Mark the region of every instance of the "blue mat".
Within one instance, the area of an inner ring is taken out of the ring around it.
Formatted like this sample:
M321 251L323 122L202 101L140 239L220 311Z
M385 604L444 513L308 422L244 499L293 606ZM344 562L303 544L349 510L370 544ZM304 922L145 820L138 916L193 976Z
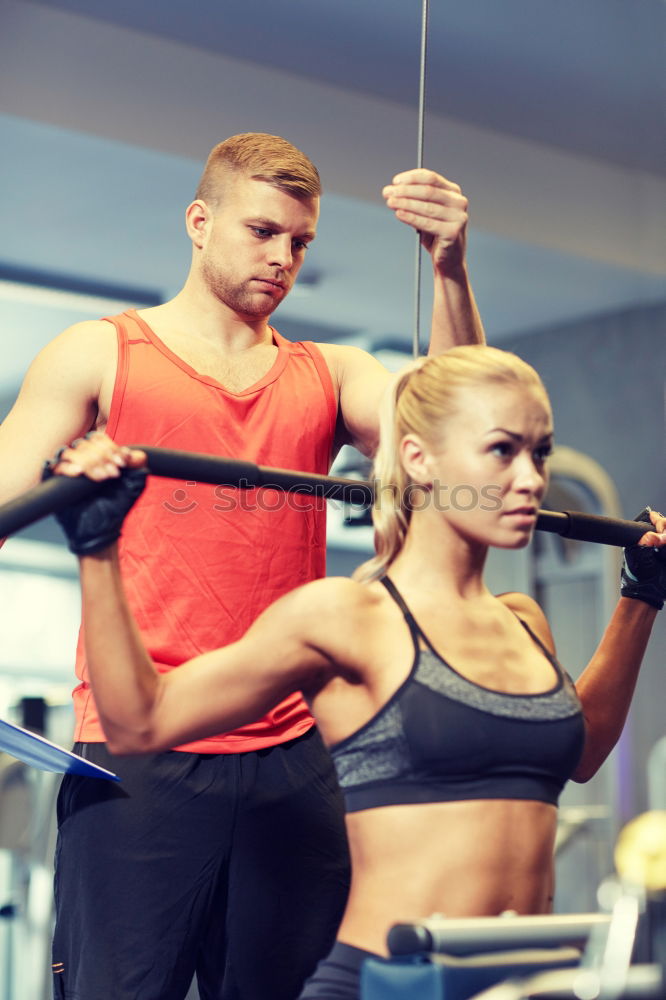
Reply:
M121 780L113 772L94 764L38 735L4 720L0 720L0 749L22 761L41 770L53 772L68 773L115 781Z

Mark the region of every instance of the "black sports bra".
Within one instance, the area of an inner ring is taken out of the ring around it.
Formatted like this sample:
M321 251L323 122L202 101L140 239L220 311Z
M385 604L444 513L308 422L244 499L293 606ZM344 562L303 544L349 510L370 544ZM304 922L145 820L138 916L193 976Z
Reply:
M573 684L558 663L522 620L523 626L556 669L556 685L545 693L521 695L504 693L481 687L458 673L437 654L392 582L386 577L381 581L403 612L414 642L415 658L408 677L375 716L353 734L330 748L348 812L398 804L487 799L522 799L557 804L559 794L579 761L585 738L583 715ZM419 639L428 647L422 650Z

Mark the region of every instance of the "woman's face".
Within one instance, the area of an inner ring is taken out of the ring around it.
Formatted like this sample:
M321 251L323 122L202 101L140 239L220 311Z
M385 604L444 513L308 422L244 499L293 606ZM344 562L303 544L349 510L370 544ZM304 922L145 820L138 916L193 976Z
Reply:
M430 500L459 534L482 543L502 548L520 548L528 543L535 526L538 510L547 486L547 459L552 447L552 416L546 394L537 387L488 384L459 391L457 412L443 426L442 444L427 457L431 483Z

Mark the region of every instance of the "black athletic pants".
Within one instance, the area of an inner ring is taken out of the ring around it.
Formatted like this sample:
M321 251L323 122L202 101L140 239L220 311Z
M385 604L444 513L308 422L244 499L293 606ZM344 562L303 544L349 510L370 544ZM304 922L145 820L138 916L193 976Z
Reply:
M332 945L348 893L349 869L342 800L329 756L314 728L299 738L269 749L229 755L170 752L142 757L110 756L104 744L78 744L74 751L120 775L121 784L68 775L63 778L58 804L59 833L56 851L56 925L53 948L55 1000L183 1000L195 971L202 1000L295 1000L305 979Z
M361 968L366 958L376 958L376 954L336 941L331 951L318 965L312 977L307 982L298 1000L360 1000L360 990Z

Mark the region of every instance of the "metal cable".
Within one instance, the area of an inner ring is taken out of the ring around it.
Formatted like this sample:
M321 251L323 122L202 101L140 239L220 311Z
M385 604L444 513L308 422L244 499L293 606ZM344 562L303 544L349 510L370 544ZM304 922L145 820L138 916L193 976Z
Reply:
M423 0L422 7L419 87L418 121L417 142L417 167L421 168L423 164L426 74L427 37L428 26L429 0ZM421 352L420 343L420 297L421 275L421 233L417 230L416 235L414 310L413 345L413 354L415 358L419 357Z

